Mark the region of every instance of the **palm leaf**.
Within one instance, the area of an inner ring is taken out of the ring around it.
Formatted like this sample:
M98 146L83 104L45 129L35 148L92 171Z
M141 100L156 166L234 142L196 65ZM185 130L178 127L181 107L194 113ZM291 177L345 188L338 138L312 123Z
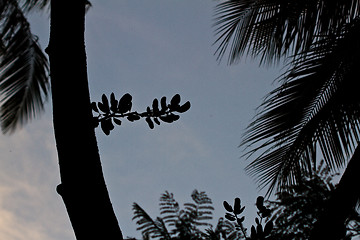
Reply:
M212 219L212 216L214 208L213 208L211 199L209 198L205 192L199 192L196 190L194 190L191 195L192 199L193 200L195 204L187 203L189 204L184 204L185 206L186 211L190 213L195 213L196 217L194 222L196 226L210 226L212 225L207 222Z
M218 46L216 53L220 60L228 50L229 54L229 63L231 64L237 61L244 54L250 54L254 56L260 55L263 61L271 62L278 59L282 56L294 55L309 48L313 42L319 40L323 36L333 33L337 33L343 25L359 14L359 2L354 0L341 1L311 0L228 0L217 5L215 12L215 32L218 38L215 42Z
M24 16L16 1L8 1L7 4L2 6L1 10L1 32L0 37L3 46L0 58L0 81L1 103L0 113L1 127L4 132L10 132L16 129L17 125L22 125L34 117L43 110L44 102L47 96L49 87L48 74L48 64L47 59L38 45L37 38L30 31L29 25Z
M247 166L247 170L251 175L255 175L261 187L270 184L269 193L277 186L292 185L301 180L301 173L311 171L311 162L319 145L326 162L332 170L337 169L343 166L351 152L357 144L360 131L360 97L354 87L355 79L360 73L358 55L360 51L360 45L357 40L360 36L360 25L359 20L354 20L351 24L347 24L339 35L330 35L313 44L309 50L300 55L290 64L291 68L282 78L283 83L280 87L272 91L262 106L263 108L260 113L248 128L242 145L248 144L253 148L248 152L249 156L262 150L257 158Z
M23 1L19 1L21 5L23 10L26 12L36 9L43 9L49 6L50 4L50 0L21 0Z
M174 199L174 195L173 194L166 191L160 198L160 204L159 202L160 208L160 213L164 222L170 226L175 226L177 221L178 221L179 215L179 210L180 210L178 202Z
M134 203L133 206L134 215L133 220L137 219L136 224L140 226L136 229L141 231L143 235L147 235L158 239L170 240L171 238L170 234L169 234L165 225L165 224L161 218L157 218L156 220L153 220L138 204Z

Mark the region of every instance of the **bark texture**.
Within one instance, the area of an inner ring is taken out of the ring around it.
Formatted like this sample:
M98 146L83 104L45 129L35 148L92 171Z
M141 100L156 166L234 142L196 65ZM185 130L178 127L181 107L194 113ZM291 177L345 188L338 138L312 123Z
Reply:
M84 41L85 23L85 0L51 0L51 9L50 43L46 51L49 55L51 78L54 130L58 154L61 179L61 183L56 189L62 197L68 213L73 229L78 240L103 239L109 240L113 239L122 240L122 234L110 201L103 174L93 125L88 84L85 45Z

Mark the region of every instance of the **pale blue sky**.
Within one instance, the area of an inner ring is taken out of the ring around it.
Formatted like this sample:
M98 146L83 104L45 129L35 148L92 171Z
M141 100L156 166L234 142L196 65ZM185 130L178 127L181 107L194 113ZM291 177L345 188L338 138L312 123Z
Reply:
M175 123L158 126L150 131L145 121L124 124L116 129L108 136L97 130L98 141L106 180L114 208L124 235L140 237L132 220L132 203L137 202L153 216L158 216L158 198L165 191L173 192L180 203L189 201L192 190L206 191L213 201L215 209L213 224L225 213L222 207L223 200L231 201L238 196L246 207L245 213L249 218L248 225L252 223L255 212L254 202L259 193L254 182L244 172L245 160L240 158L243 152L238 147L244 130L255 114L255 109L269 90L273 88L272 82L279 74L279 69L259 67L257 62L247 59L234 66L226 66L226 58L220 65L213 54L217 47L211 45L215 41L213 23L213 9L218 1L206 0L106 0L92 0L93 6L87 14L86 39L88 58L88 70L92 101L98 101L103 93L108 94L113 92L119 97L128 92L133 95L134 109L144 110L155 97L170 96L179 93L184 101L191 100L192 108ZM0 168L0 239L15 240L60 240L75 239L61 199L55 192L55 187L60 182L51 118L50 99L45 114L11 136L0 136L1 161ZM47 45L49 25L47 14L35 13L32 18L32 29L39 37L43 48Z

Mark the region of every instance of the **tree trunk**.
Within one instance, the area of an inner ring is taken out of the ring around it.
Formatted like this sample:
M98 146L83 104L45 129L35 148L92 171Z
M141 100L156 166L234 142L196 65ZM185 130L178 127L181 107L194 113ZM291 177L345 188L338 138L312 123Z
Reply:
M347 219L353 211L360 196L360 189L359 185L360 181L360 145L356 149L345 170L338 185L325 206L325 211L315 225L310 240L316 240L320 239L335 240L342 239L345 235L346 231L345 227L345 223Z
M107 190L103 174L93 125L87 76L86 56L84 39L85 25L85 0L51 0L51 20L49 45L46 51L49 55L50 63L54 130L59 162L61 182L57 189L65 204L77 240L101 239L112 240L110 239L122 240L122 234L112 207Z

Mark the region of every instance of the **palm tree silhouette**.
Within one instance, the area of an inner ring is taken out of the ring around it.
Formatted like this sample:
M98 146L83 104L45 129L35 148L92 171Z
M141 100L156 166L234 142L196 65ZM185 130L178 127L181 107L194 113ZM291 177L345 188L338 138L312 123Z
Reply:
M20 6L17 0L8 0L0 2L0 94L2 94L0 112L1 130L6 133L14 131L18 125L22 125L37 115L43 108L45 100L48 94L49 86L48 74L49 70L47 58L43 53L37 41L37 37L31 33L30 26L25 16L26 13L36 8L44 9L48 5L49 0L32 0L22 1Z
M359 1L309 1L229 0L218 5L216 9L217 42L218 46L217 54L220 60L228 52L230 64L237 62L242 55L260 56L262 63L274 63L285 57L288 61L288 69L280 78L281 86L271 92L261 106L261 111L247 129L241 146L247 146L247 156L257 155L255 159L247 166L247 171L256 178L261 187L269 186L268 193L283 186L291 185L301 181L301 175L312 171L311 162L316 154L316 150L320 149L326 163L333 171L347 166L336 190L328 202L327 211L315 227L313 239L337 239L344 230L344 223L360 196L359 186L360 158L360 150L358 146L360 125L360 96L357 92L357 79L360 73L358 56L360 48L358 38L360 34Z

